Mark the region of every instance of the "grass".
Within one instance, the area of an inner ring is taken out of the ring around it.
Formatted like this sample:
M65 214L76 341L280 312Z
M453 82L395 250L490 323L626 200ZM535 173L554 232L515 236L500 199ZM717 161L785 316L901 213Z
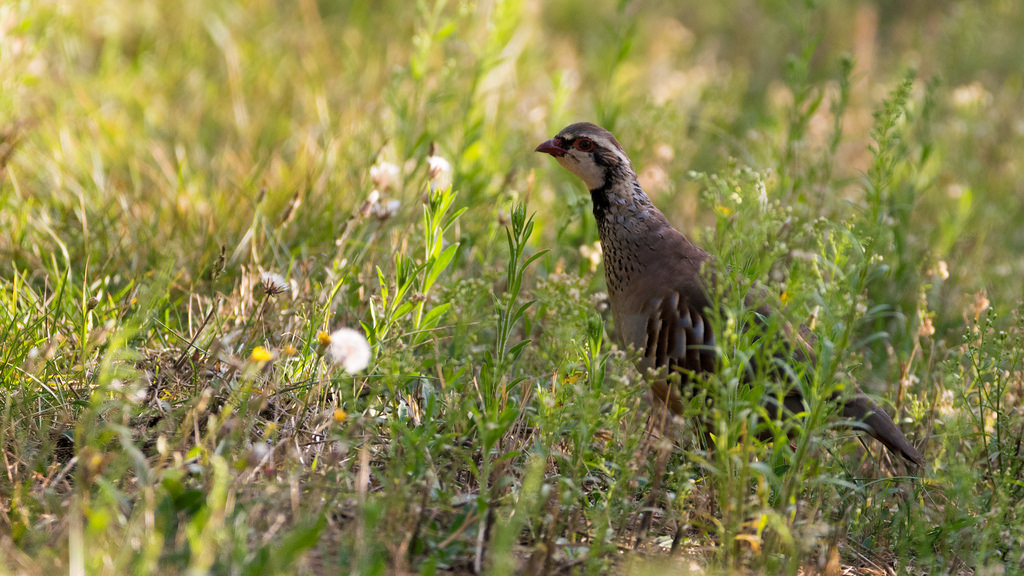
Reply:
M1020 233L1024 146L1019 59L1024 10L1018 2L877 4L866 2L583 3L494 2L126 2L13 2L0 6L0 436L6 473L0 476L0 573L490 573L805 573L996 574L1024 572L1024 521L1018 513L1024 478L1022 392L1024 235ZM648 192L674 223L730 267L717 308L727 362L703 387L715 406L690 405L710 425L703 443L690 425L651 435L643 382L612 338L588 195L573 177L531 150L576 119L596 121L613 130L628 150ZM790 319L814 330L819 364L786 368L807 373L808 417L770 424L776 443L752 439L768 377L740 387L743 358L771 352L751 341L782 326L746 331L742 293L755 282L769 286ZM928 469L917 477L828 418L828 394L855 384L876 395L926 456ZM365 367L338 362L338 327L363 333L373 354Z

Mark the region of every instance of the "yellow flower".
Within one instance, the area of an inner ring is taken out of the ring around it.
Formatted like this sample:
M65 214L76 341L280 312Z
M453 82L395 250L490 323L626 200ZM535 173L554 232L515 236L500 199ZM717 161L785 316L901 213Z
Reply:
M283 352L283 356L293 356L299 353L298 349L296 349L293 345L289 344L284 347Z
M264 363L273 360L273 354L263 346L256 346L253 350L250 356L250 360L257 363Z
M333 413L333 418L334 422L338 424L343 423L347 419L348 415L346 411L340 408L336 408Z
M327 332L323 331L319 331L317 334L317 340L320 345L325 346L329 345L331 340L330 336Z
M721 205L719 205L714 209L724 216L728 216L731 214L731 210L727 206Z

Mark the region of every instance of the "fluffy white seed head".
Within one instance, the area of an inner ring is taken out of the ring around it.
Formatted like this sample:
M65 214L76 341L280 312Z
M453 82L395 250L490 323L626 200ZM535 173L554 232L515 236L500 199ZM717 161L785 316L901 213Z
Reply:
M281 294L289 291L290 285L283 275L271 272L262 272L260 278L261 284L266 294L273 296Z
M369 344L363 334L350 328L341 328L330 334L326 354L327 359L331 362L342 367L348 374L353 374L362 370L369 364L372 354Z
M452 170L450 162L443 157L433 154L427 157L427 167L429 181L429 185L432 190L449 188L452 183Z
M375 187L386 192L396 186L401 171L397 165L387 162L381 161L370 168L370 177Z

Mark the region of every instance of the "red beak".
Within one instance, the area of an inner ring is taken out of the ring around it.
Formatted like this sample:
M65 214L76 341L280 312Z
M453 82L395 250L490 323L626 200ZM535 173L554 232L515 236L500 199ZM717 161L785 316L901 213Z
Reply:
M556 157L563 157L567 152L567 150L557 145L553 139L552 140L548 140L542 143L535 148L536 152L546 153Z

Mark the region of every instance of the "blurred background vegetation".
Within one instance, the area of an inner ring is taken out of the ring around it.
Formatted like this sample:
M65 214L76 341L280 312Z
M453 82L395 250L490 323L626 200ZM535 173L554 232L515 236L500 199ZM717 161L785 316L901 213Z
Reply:
M1019 409L1024 221L1024 4L1018 1L831 1L611 2L503 0L415 2L47 1L10 0L0 5L0 440L7 472L0 476L0 570L13 573L239 573L582 572L834 573L995 574L1024 571L1024 522L1016 511L1024 480ZM898 475L837 432L814 430L813 459L779 464L780 450L740 436L714 454L702 454L683 438L666 465L644 425L643 383L602 330L601 274L588 196L577 181L532 149L571 121L592 120L612 130L627 149L648 193L676 225L729 263L743 279L775 286L794 320L809 322L837 362L829 382L853 378L883 399L930 463L920 480ZM342 326L362 328L374 352L369 366L353 375L329 362L327 333ZM267 290L267 273L284 276L287 291Z

